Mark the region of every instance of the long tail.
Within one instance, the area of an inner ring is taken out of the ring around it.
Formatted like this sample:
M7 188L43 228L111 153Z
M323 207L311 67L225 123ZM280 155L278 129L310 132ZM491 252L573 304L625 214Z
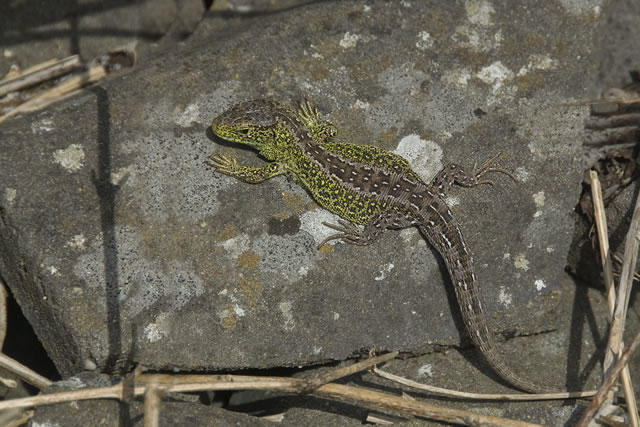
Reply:
M431 226L420 226L421 232L443 257L455 289L457 300L461 310L465 326L474 343L480 350L492 368L506 381L516 388L532 393L550 392L552 390L529 381L516 374L504 359L488 327L487 317L483 309L480 288L475 277L471 252L468 248L457 223L446 206L443 202L442 205L436 214L440 217L431 221L426 221L422 224L435 224Z

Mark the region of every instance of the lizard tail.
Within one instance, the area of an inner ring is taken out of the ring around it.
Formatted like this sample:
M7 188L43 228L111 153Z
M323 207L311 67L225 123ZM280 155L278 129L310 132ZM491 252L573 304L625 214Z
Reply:
M479 285L475 278L472 255L468 249L458 225L448 211L448 207L442 207L442 215L449 215L449 220L441 222L434 227L420 226L421 232L443 257L454 286L456 296L466 328L474 343L479 349L491 367L506 381L516 388L531 393L542 393L551 392L551 390L521 377L505 361L488 326L487 316L482 308L482 298Z

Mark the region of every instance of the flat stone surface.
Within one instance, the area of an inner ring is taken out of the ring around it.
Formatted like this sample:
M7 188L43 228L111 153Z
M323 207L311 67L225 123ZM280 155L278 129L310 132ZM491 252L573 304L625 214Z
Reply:
M253 187L218 174L203 164L213 150L238 157L241 163L261 163L255 154L213 139L207 128L212 118L238 101L267 96L290 104L308 98L340 129L339 139L376 145L405 155L427 180L451 160L470 168L499 151L506 153L499 165L514 170L519 183L495 175L496 186L454 191L451 202L475 256L478 276L495 329L513 335L550 329L566 311L558 307L557 281L571 240L572 212L578 196L580 131L587 108L581 104L591 36L601 11L595 2L590 7L554 2L500 4L489 2L448 3L372 1L310 5L267 16L228 18L214 15L199 27L186 53L170 53L131 73L94 88L47 111L13 120L2 126L3 155L0 159L0 266L11 289L63 376L89 367L110 372L142 364L150 368L188 370L305 365L344 358L369 347L419 353L434 344L459 345L462 327L443 264L415 229L387 233L370 247L355 247L339 243L319 251L315 247L330 231L320 223L337 219L316 206L306 192L283 176ZM208 29L226 26L231 30L224 38L211 39Z

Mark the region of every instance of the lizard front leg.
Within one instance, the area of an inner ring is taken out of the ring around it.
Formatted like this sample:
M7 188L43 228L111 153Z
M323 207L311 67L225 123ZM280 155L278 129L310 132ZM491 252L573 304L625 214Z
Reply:
M285 173L286 172L278 162L271 162L259 167L242 166L237 164L236 160L214 153L206 164L215 168L219 172L234 177L239 180L253 184L260 183L268 179Z
M386 209L374 216L362 229L353 223L340 219L338 225L323 222L323 225L340 232L329 236L322 241L317 247L320 247L329 241L336 239L340 239L346 243L364 246L370 244L374 241L387 229L400 229L409 227L417 224L417 220L409 214L391 209Z
M322 142L325 142L336 136L338 132L336 127L331 123L321 119L318 110L307 100L304 102L299 104L299 110L297 113L299 117L309 129L315 140Z

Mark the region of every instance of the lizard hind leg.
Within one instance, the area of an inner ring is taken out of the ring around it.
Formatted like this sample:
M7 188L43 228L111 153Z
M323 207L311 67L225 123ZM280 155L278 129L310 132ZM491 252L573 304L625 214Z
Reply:
M321 243L318 244L318 249L329 241L339 239L346 243L364 246L370 243L369 239L365 234L364 230L359 228L354 224L345 220L339 219L338 221L339 225L322 222L323 225L334 230L339 231L339 233L333 234L324 239Z
M481 164L479 168L476 163L471 173L466 172L464 168L456 164L451 163L446 165L436 176L433 180L431 184L438 192L441 197L445 198L450 188L455 184L465 187L472 187L484 184L494 185L493 181L484 178L487 174L492 172L501 173L506 175L516 182L518 181L512 172L503 168L493 166L494 162L503 154L499 152Z
M400 229L409 227L417 224L417 220L408 213L390 209L381 212L374 216L362 229L351 222L340 219L338 225L323 222L323 225L340 232L329 236L322 241L318 246L319 248L330 240L340 239L346 243L362 246L372 244L386 229Z

